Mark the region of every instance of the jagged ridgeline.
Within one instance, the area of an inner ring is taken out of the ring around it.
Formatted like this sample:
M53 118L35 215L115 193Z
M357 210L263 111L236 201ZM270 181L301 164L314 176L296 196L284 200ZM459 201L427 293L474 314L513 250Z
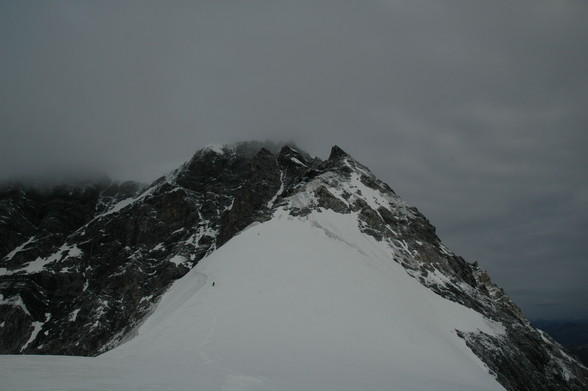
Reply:
M0 191L0 354L23 354L99 355L130 339L172 283L186 274L200 261L254 223L272 220L278 212L306 222L321 212L355 217L358 229L366 238L389 249L389 262L400 264L409 276L440 296L477 312L495 326L496 332L456 329L457 333L506 390L588 390L588 370L571 357L556 343L529 323L518 308L478 265L469 263L446 248L435 234L435 229L417 209L408 205L364 166L335 145L327 161L313 158L293 145L250 142L202 149L180 168L149 185L131 182L120 184L105 182L80 186L61 186L46 188L6 185Z

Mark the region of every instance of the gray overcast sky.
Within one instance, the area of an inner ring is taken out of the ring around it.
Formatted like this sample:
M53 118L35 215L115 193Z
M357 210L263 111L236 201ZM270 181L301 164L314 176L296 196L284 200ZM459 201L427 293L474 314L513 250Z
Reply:
M588 0L483 1L459 0L219 1L1 1L0 9L0 180L77 169L98 169L117 179L152 180L178 166L204 145L254 139L292 140L312 154L326 159L331 145L338 144L366 165L432 221L447 246L470 261L478 260L531 318L588 318L588 153Z

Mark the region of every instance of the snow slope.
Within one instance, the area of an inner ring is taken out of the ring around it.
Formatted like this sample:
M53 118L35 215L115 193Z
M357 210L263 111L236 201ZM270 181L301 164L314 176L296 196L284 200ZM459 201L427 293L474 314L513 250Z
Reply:
M274 391L297 390L449 390L453 391L504 390L485 366L466 346L454 330L470 331L481 330L493 336L502 333L502 327L472 310L442 298L408 275L402 266L393 261L390 246L360 232L355 213L341 214L319 208L305 217L293 217L284 209L277 209L272 220L251 226L204 259L165 294L155 310L130 341L96 358L42 356L0 356L0 376L3 390L270 390Z

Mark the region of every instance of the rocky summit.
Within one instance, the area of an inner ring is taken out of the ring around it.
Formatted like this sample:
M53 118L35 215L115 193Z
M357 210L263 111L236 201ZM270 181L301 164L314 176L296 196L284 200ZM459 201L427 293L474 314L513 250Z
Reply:
M245 230L280 217L304 222L353 247L349 240L315 216L322 213L351 218L364 239L386 250L388 262L400 266L407 277L437 296L463 307L493 325L491 329L456 327L454 333L483 364L492 377L506 390L588 390L588 370L546 334L534 328L517 307L478 264L466 262L443 245L429 221L415 208L402 201L389 186L374 176L369 169L335 145L327 160L313 158L293 145L251 142L225 146L213 146L202 149L180 168L148 185L133 182L37 187L9 184L0 189L0 354L99 356L134 338L142 325L157 309L162 297L172 284Z

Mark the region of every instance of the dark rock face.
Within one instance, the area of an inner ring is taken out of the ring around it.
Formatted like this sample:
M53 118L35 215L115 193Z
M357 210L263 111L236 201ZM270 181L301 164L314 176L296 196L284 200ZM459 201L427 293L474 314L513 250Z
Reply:
M269 211L272 205L268 205L274 194L278 192L281 186L280 177L280 167L276 158L269 150L262 148L251 160L241 180L240 189L233 199L232 206L223 217L218 239L217 243L219 246L223 244L253 221L266 219L270 217Z
M355 214L360 231L390 246L394 261L404 266L407 273L438 294L481 313L505 329L500 337L456 331L507 390L584 390L588 388L588 370L564 352L559 345L533 327L504 293L478 265L469 263L443 246L430 222L416 209L405 204L387 185L338 147L333 147L329 159L324 162L310 156L293 146L256 143L252 142L229 147L209 148L197 152L191 160L175 171L147 186L132 183L39 189L11 186L0 191L0 353L96 355L114 347L130 337L171 283L185 274L203 257L228 241L251 223L270 219L276 208L287 208L290 215L304 218L313 212Z
M210 251L220 246L252 222L268 220L279 192L289 191L300 179L308 167L315 165L305 154L286 146L279 149L274 145L245 143L223 151L208 149L200 151L187 163L173 173L148 186L130 183L82 188L58 188L43 190L13 186L0 190L0 234L7 239L2 241L0 270L0 353L96 355L117 345L126 338L149 313L161 295L171 283L183 275ZM37 332L34 325L43 325Z
M585 367L578 365L570 365L575 361L560 349L561 347L548 340L538 332L531 332L522 325L518 327L511 324L507 327L508 333L508 339L494 337L481 333L457 333L462 337L473 352L484 361L496 376L499 382L508 390L521 390L525 391L540 390L580 390L585 389L587 379ZM561 370L561 364L565 362L566 371ZM537 371L541 372L542 376L537 376Z
M556 322L550 321L537 321L533 323L536 327L544 331L561 344L573 355L579 359L585 366L588 365L588 320L569 320Z

